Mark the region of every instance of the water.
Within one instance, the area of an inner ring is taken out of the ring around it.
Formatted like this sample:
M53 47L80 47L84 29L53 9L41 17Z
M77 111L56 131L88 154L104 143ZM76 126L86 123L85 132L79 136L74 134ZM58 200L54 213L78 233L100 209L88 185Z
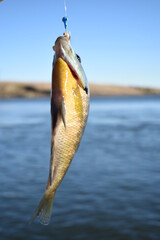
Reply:
M0 100L0 239L58 239L88 239L97 240L108 239L123 240L132 239L137 240L160 239L160 97L142 97L136 98L132 97L120 98L111 98L91 99L90 113L87 126L79 149L62 183L58 189L55 197L51 222L49 226L42 226L36 220L31 226L28 223L32 214L44 192L48 175L50 152L50 106L49 99L33 100Z

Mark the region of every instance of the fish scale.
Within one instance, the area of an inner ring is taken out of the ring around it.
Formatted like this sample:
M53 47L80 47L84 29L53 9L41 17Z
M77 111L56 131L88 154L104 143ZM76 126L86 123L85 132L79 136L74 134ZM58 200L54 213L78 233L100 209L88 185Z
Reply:
M70 116L71 116L72 121L71 123L69 119L70 124L66 124L67 126L65 130L63 123L61 122L55 137L56 146L54 150L58 156L57 163L58 161L57 171L55 175L55 180L54 185L55 183L55 188L59 185L59 181L63 180L62 179L62 175L65 174L66 171L69 166L72 159L78 146L79 140L81 138L83 131L82 132L83 126L83 125L77 118L77 114L75 111L74 106L71 112L70 110ZM84 124L85 124L87 116L87 112L88 111L84 112ZM85 92L82 90L80 90L80 94L85 98ZM84 104L84 109L86 109L88 107L86 103L86 107ZM63 148L67 149L67 151L62 151ZM64 136L62 141L61 136ZM77 138L77 134L78 136L80 138ZM66 164L61 164L63 162ZM87 101L83 101L84 103ZM68 122L67 120L66 123Z

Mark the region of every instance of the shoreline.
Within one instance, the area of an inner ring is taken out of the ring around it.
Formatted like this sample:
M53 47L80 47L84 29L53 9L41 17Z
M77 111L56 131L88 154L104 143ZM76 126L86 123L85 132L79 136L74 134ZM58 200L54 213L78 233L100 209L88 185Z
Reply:
M32 83L28 82L7 82L3 81L5 82L0 82L0 99L24 98L36 98L49 97L50 95L51 83L42 83L36 82ZM90 95L93 97L117 96L135 96L156 95L160 95L160 89L156 88L136 87L114 85L96 84L92 84L91 82L90 87Z

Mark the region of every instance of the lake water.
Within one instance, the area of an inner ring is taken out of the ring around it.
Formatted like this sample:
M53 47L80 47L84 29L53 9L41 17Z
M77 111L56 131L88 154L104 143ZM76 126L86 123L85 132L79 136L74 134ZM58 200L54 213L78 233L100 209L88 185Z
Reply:
M91 99L90 112L87 126L79 148L63 181L56 192L50 225L44 226L36 221L29 226L30 218L44 192L48 176L50 153L50 104L49 99L29 100L0 100L0 239L32 239L39 240L46 239L65 240L85 239L100 240L104 239L115 240L160 240L160 97L150 97L96 98Z

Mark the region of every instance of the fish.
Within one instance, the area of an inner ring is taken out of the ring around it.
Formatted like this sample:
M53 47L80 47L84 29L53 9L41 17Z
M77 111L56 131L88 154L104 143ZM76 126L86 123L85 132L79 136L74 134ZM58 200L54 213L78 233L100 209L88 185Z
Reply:
M71 46L70 37L68 33L65 33L56 39L53 49L55 52L53 62L51 92L51 143L50 164L48 180L45 192L37 208L32 216L31 223L37 216L41 224L48 225L50 221L54 196L58 187L62 181L79 146L87 121L89 109L89 102L90 96L89 87L85 73L82 66L80 57L76 54Z

